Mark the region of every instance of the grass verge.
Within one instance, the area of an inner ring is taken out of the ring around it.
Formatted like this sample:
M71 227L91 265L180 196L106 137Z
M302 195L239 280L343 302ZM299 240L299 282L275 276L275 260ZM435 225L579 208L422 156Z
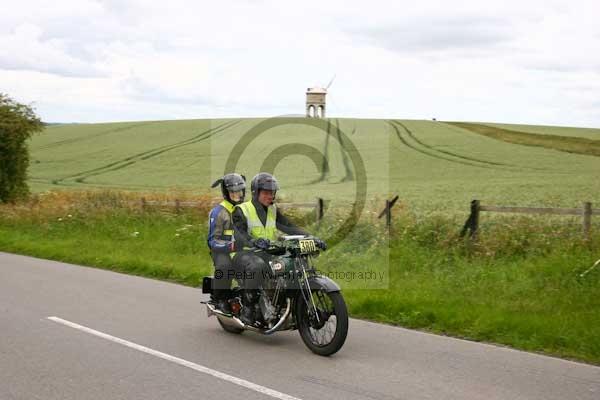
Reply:
M368 268L388 275L384 285L373 286L359 278L339 279L352 316L480 341L497 343L521 349L600 364L600 268L587 270L600 256L600 240L586 242L580 239L580 226L575 222L519 218L485 219L478 243L465 242L457 236L461 222L448 216L430 216L418 218L407 214L396 218L390 241L382 240L384 228L372 222L361 222L347 238L322 255L317 261L318 268L326 272L356 272ZM171 210L156 208L143 210L130 202L126 194L104 193L80 194L72 193L46 194L25 204L0 207L0 250L86 265L197 286L203 276L212 273L211 261L206 249L206 216L211 204L206 198L203 207L175 214ZM333 221L316 230L325 238Z

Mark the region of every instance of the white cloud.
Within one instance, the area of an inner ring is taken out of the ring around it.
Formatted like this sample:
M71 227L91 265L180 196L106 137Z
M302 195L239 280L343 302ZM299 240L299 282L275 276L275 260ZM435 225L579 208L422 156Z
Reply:
M95 77L101 75L101 70L93 64L84 60L72 56L67 52L63 42L52 39L44 41L42 37L43 30L36 25L30 24L18 25L12 33L0 36L0 68L7 70L24 70L46 72L64 76L77 77Z
M233 116L264 116L302 112L305 87L315 84L324 85L334 73L338 74L329 94L329 114L333 116L431 118L600 126L598 111L600 71L600 31L595 20L600 8L594 1L564 1L502 2L456 1L450 6L442 1L406 2L319 2L287 3L271 1L249 1L205 3L177 0L167 2L111 1L62 1L50 7L32 1L18 2L0 16L0 88L24 102L35 101L43 118L49 121L98 121Z
M511 40L511 21L494 18L476 17L467 18L463 17L457 18L442 18L436 16L420 20L411 20L387 26L377 25L359 30L350 31L358 38L362 38L373 45L379 45L391 50L404 53L413 52L420 52L438 54L456 50L468 50L482 52L488 52L497 50L497 46ZM421 29L424 20L427 25L427 29Z

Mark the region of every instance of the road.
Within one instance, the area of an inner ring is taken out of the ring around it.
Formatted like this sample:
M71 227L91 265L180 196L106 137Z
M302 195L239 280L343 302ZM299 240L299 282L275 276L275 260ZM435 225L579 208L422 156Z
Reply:
M261 399L486 399L600 399L600 368L588 365L524 352L352 319L346 344L338 354L328 358L316 356L306 349L296 331L266 336L246 332L240 336L223 332L213 317L209 319L199 302L202 296L199 289L106 271L0 252L0 399L209 399L218 398Z

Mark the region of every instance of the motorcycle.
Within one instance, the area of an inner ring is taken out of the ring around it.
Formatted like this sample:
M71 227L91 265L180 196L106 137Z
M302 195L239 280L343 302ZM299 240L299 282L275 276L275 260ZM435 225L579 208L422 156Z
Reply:
M215 316L223 329L229 333L239 334L245 331L251 331L266 335L285 330L298 330L303 341L310 350L318 355L329 356L340 350L346 340L348 329L348 311L339 286L332 280L325 276L319 275L314 266L313 261L320 253L313 236L288 235L275 242L263 252L269 253L268 262L270 269L261 289L244 289L243 279L237 279L239 285L232 289L228 301L232 313L224 312L211 303L205 301L208 317ZM202 293L212 293L214 277L203 277Z

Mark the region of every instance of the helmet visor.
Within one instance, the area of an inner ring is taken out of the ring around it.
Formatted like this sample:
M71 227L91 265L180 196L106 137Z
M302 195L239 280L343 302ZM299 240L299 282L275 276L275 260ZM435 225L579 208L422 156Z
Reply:
M277 191L279 188L277 181L273 180L263 180L258 183L257 188L259 190L264 190Z
M226 189L230 192L234 192L241 191L244 189L245 189L245 182L241 181L242 182L231 183L233 184L226 185Z

